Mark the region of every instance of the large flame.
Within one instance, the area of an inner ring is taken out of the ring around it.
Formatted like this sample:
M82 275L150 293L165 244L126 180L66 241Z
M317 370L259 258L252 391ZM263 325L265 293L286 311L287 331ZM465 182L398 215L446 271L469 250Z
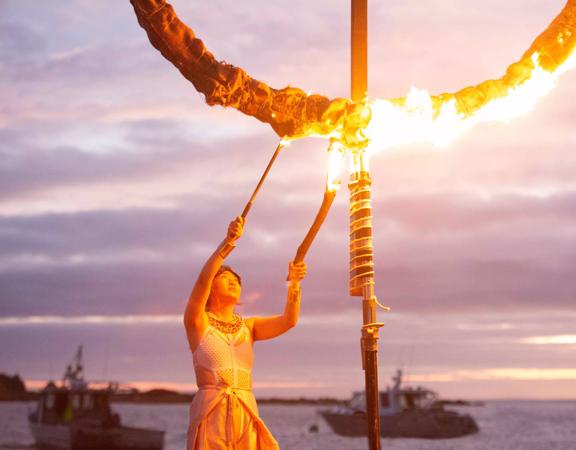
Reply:
M545 70L540 64L540 54L536 51L529 59L531 63L525 80L516 86L502 86L499 95L467 114L458 110L458 104L455 96L439 102L441 96L434 98L425 90L412 88L406 98L401 101L378 99L373 100L368 103L372 111L372 118L364 133L370 141L369 151L376 151L400 146L404 144L423 142L428 142L443 148L476 124L494 121L506 121L530 112L538 100L548 94L557 84L560 75L576 66L576 53L572 51L569 57L553 71ZM471 92L467 95L476 95Z
M371 112L368 126L363 129L356 127L348 127L349 138L345 143L352 154L358 151L365 152L362 161L367 165L371 155L375 152L408 144L419 143L431 143L438 147L445 147L469 129L480 123L496 121L508 121L531 111L539 99L547 95L558 84L559 76L576 66L576 52L573 51L564 62L551 71L544 69L540 64L540 54L536 51L529 59L530 63L528 73L524 75L524 81L514 86L501 86L499 91L492 93L493 98L467 114L458 110L456 95L434 97L424 90L413 88L405 98L398 100L375 99L367 102L367 107ZM345 148L337 139L332 138L329 150L327 190L337 190L340 185L340 174ZM348 145L348 141L360 143L362 139L367 139L369 144L366 150ZM477 96L476 88L465 90L466 95ZM351 163L350 169L352 172L360 170ZM360 109L354 115L359 116L366 113ZM361 131L361 137L356 136Z

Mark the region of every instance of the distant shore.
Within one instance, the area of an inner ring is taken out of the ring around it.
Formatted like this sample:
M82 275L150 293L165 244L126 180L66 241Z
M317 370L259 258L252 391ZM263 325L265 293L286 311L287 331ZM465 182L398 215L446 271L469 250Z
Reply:
M135 388L119 390L110 389L110 401L114 403L153 404L189 404L194 397L194 393L185 393L172 390L158 388L145 391L141 391ZM26 390L25 384L18 374L12 376L0 373L0 402L36 401L40 392ZM274 397L260 397L256 399L259 404L284 405L343 405L348 401L330 397L308 398L310 397L286 398L272 396ZM444 406L480 406L484 402L461 400L439 400L438 403Z
M190 403L194 397L194 393L184 393L172 390L156 388L146 391L142 391L132 388L126 391L111 391L110 398L111 402L118 403L166 404ZM24 382L18 374L14 375L0 374L0 402L36 401L40 392L27 390ZM297 398L266 397L257 399L258 403L265 404L302 405L335 405L344 404L343 400L325 397L319 398L307 398L303 397Z
M149 391L129 393L114 393L111 397L111 401L117 403L151 403L156 404L161 403L165 404L180 403L190 403L194 397L194 393L184 393L163 389L153 389ZM262 404L301 405L337 405L344 404L345 401L333 398L321 397L323 398L308 398L304 397L296 398L266 397L261 398L257 398L257 403Z

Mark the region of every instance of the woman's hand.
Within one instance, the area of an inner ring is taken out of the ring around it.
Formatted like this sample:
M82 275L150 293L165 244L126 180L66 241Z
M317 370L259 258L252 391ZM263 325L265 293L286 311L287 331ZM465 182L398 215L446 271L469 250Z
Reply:
M292 260L289 264L288 273L288 281L292 283L301 281L306 275L307 269L306 264L302 261L303 262L294 263Z
M240 238L243 233L244 220L240 215L231 222L228 228L227 236L227 240L233 242Z
M264 340L274 338L284 333L296 325L299 317L301 292L299 282L306 276L306 264L303 262L296 263L292 260L289 264L288 275L287 279L289 283L287 287L287 296L285 308L282 315L263 317L258 317L247 319L248 326L252 331L253 340Z

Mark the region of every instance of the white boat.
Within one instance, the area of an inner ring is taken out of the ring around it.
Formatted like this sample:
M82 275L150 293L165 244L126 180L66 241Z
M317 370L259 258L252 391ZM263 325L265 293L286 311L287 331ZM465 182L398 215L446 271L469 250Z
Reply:
M457 437L478 432L478 427L472 416L445 409L435 392L421 387L413 388L401 388L402 373L399 369L393 379L394 383L393 387L379 393L380 433L382 437L426 438L431 439ZM346 405L318 411L336 434L343 436L367 436L368 430L366 415L366 401L364 392L357 392Z

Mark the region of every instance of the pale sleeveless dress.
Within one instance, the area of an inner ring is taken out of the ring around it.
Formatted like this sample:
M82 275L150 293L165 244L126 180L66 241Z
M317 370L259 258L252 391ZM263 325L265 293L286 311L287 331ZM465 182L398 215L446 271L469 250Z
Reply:
M244 322L239 331L234 334L225 334L210 325L193 354L194 369L199 390L195 395L190 407L190 420L187 436L187 450L272 450L279 449L278 444L259 416L256 402L252 390L251 376L253 364L253 342L250 330Z

